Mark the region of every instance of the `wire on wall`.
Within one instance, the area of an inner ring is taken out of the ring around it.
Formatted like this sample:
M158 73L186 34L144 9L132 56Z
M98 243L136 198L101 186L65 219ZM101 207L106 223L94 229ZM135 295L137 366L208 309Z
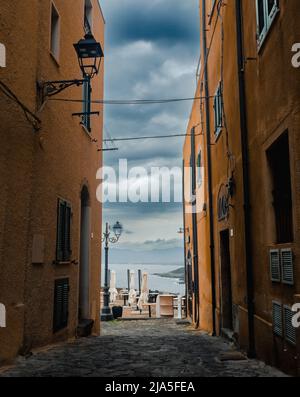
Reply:
M18 105L22 110L27 120L33 127L36 132L40 130L40 127L41 121L33 112L29 110L17 96L6 84L1 81L0 82L0 91L7 97Z

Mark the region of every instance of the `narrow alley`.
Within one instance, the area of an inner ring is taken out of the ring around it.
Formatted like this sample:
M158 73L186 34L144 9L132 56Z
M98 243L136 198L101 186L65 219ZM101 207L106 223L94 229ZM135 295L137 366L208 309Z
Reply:
M279 371L270 367L259 361L246 359L229 343L220 337L214 338L195 330L185 321L178 322L172 319L166 320L151 319L153 320L123 321L115 321L102 324L102 336L78 339L74 341L37 351L27 358L18 358L14 367L3 369L0 377L161 377L278 377L285 376Z

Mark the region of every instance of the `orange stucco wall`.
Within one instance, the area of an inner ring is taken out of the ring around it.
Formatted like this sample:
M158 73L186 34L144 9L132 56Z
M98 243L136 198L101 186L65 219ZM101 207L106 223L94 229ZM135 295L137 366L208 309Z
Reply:
M300 244L299 223L299 188L300 184L299 173L299 115L300 95L299 91L300 71L292 67L291 60L292 56L291 49L293 44L299 41L299 30L300 12L297 0L280 0L280 9L259 51L256 39L256 6L254 0L244 0L242 4L244 31L245 76L250 178L251 226L251 244L254 279L255 332L256 352L259 358L278 366L289 373L296 374L299 367L299 343L295 346L280 338L274 336L272 326L272 300L276 300L290 306L297 302L299 291L299 270L298 261ZM215 282L216 292L216 313L217 333L222 331L222 282L220 240L220 234L224 229L230 232L230 252L232 287L232 302L235 310L234 327L234 336L238 344L246 350L248 346L248 334L244 215L241 133L239 103L235 1L230 0L223 3L218 15L217 4L211 13L211 1L206 1L207 11L206 21L207 43L209 54L207 61L208 74L212 162L213 208L215 267L216 280L210 280L209 263L209 212L198 214L199 280L201 287L200 296L207 295L200 303L202 318L208 310L207 319L200 321L200 327L206 329L212 323L209 310L211 282ZM294 215L294 242L283 246L292 248L294 255L295 286L275 284L270 281L269 258L269 248L282 248L275 244L275 229L270 170L267 162L266 151L275 140L288 129L289 134L290 158ZM230 199L229 215L226 219L219 221L217 204L220 188L228 183L228 178L233 176L235 184L234 196ZM223 82L223 102L224 106L223 127L220 135L216 138L214 132L214 119L213 98L220 80ZM205 107L200 107L199 100L195 100L187 131L200 120L200 129L203 133L204 151L207 132ZM205 61L202 56L197 96L205 96L203 85L203 65ZM190 139L187 135L184 147L183 155L185 162L189 164L190 152ZM192 228L190 215L186 215L187 223ZM202 21L202 1L200 0L200 20ZM207 188L207 170L205 170L205 185ZM208 205L208 196L206 187L205 200ZM207 169L207 155L203 165Z
M80 79L81 74L73 44L83 37L84 0L71 1L57 0L53 2L59 14L61 27L60 40L60 55L57 61L50 53L51 0L39 1L35 0L6 2L1 0L0 42L6 45L7 53L7 68L0 70L0 80L9 86L25 105L41 119L41 129L36 133L20 108L0 92L0 133L1 137L0 154L1 169L0 248L0 301L7 306L7 328L0 328L0 362L12 358L19 352L74 336L78 320L78 290L79 280L81 192L84 185L89 189L91 212L90 265L90 317L95 320L94 332L99 333L99 308L101 233L101 205L96 199L96 172L102 163L101 145L102 137L103 111L101 104L92 109L100 112L100 117L92 117L92 134L88 134L79 123L79 117L72 117L72 113L82 111L81 104L48 101L39 109L36 85L38 81ZM57 198L63 198L72 204L71 238L73 263L55 265L57 217ZM53 312L54 280L68 276L70 283L69 320L68 327L57 334L53 334ZM93 34L104 50L104 20L97 0L93 0ZM45 238L44 261L41 265L32 265L32 244L35 234ZM104 71L102 62L101 72L92 82L94 100L103 98ZM59 94L60 98L82 99L82 88L76 87Z

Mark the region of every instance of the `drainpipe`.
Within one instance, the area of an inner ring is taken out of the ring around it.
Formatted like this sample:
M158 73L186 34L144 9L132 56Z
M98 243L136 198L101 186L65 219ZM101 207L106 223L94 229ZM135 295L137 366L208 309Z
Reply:
M200 322L200 318L199 285L199 270L198 265L199 267L198 258L198 233L196 199L196 169L195 146L195 128L193 127L191 131L191 155L192 171L192 193L193 197L192 208L192 214L193 236L193 254L194 276L194 301L195 323L196 327L198 327Z
M207 157L207 165L208 185L209 213L210 235L210 246L211 268L211 283L212 305L213 336L217 335L216 334L216 320L215 316L216 306L216 299L215 276L215 258L214 235L214 218L213 204L212 181L212 171L211 148L210 114L209 93L208 77L207 60L208 53L207 48L206 25L206 0L202 0L202 45L203 49L204 69L205 100L206 125Z
M236 0L236 18L237 40L237 53L238 69L239 91L240 124L241 128L242 161L243 175L243 189L244 211L245 239L246 270L247 284L247 296L248 318L248 332L249 338L248 355L250 358L255 357L254 311L254 294L253 271L251 236L251 213L250 190L249 157L248 136L247 117L244 63L243 38L243 24L242 3L240 0Z

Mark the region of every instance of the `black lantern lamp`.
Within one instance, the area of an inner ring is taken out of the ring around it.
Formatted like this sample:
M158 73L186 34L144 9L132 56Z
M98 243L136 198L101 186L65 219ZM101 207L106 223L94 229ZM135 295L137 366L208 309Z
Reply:
M76 51L79 63L80 68L85 79L87 77L92 78L99 73L100 66L101 64L101 60L104 56L100 43L95 40L94 36L90 33L86 34L84 39L79 40L78 44L73 44Z
M84 79L52 81L38 82L38 88L40 89L41 101L43 104L45 98L54 96L68 88L72 86L81 86L86 83L90 84L90 80L98 74L100 69L101 60L104 56L102 49L101 44L95 40L94 36L90 33L86 34L84 39L79 40L78 44L74 44L80 68ZM76 115L82 115L80 114L73 114Z
M123 227L120 222L116 222L114 226L113 227L113 231L117 239L119 239L123 231Z

